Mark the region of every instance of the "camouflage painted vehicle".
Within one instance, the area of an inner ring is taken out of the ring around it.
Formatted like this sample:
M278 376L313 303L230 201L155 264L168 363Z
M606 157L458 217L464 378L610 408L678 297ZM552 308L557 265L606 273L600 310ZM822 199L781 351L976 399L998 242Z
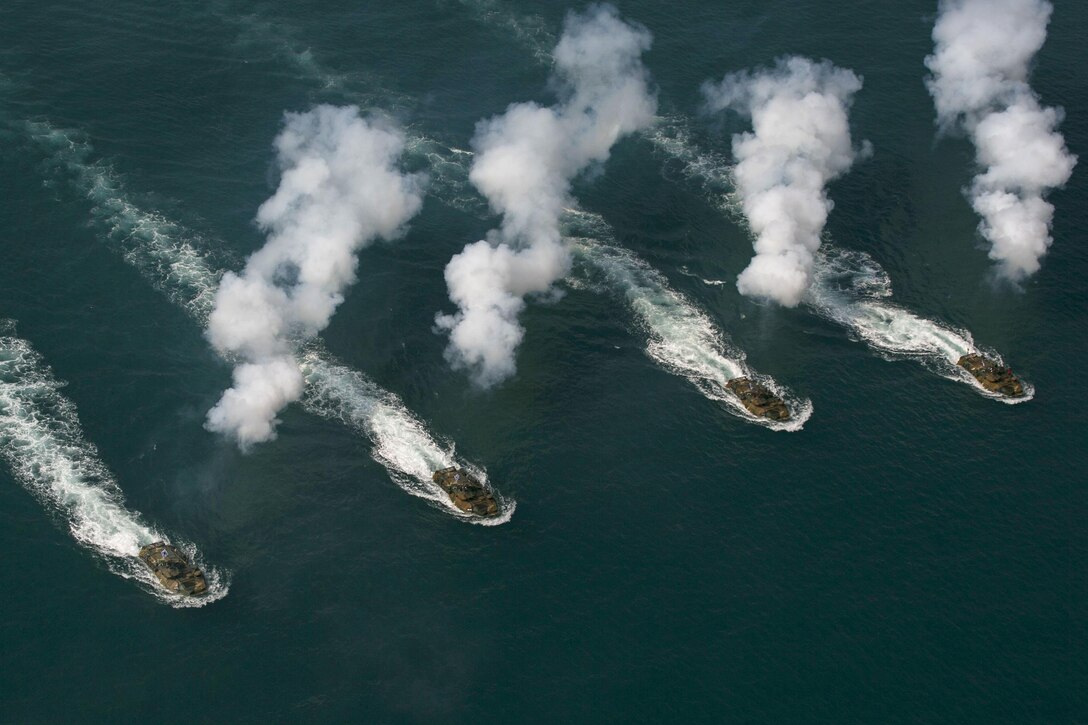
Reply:
M995 361L987 358L977 352L962 356L956 363L969 372L986 390L1009 397L1019 397L1024 395L1023 385L1010 369L999 364Z
M726 382L726 387L735 394L747 410L754 415L776 421L788 421L791 416L790 411L783 400L766 387L745 377L739 377Z
M489 517L496 516L499 512L498 504L493 495L488 489L466 470L455 467L450 467L434 472L433 481L439 485L447 494L454 505L461 511L483 517Z
M208 590L202 571L191 565L182 552L173 545L160 541L147 545L140 549L138 556L152 571L165 589L173 593L193 596L203 594Z

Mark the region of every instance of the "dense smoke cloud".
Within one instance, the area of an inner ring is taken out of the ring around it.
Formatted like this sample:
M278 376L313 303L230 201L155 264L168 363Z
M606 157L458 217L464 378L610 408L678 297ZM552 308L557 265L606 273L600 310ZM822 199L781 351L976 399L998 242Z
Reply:
M991 244L990 257L998 262L1001 274L1015 282L1039 270L1039 261L1051 243L1050 229L1054 208L1042 198L1050 188L1062 186L1067 181L1076 162L1056 129L1062 119L1061 110L1042 107L1027 81L1031 59L1044 43L1052 6L1044 0L944 0L933 33L935 52L924 61L932 75L926 82L933 97L941 130L964 129L975 143L978 164L983 167L967 191L974 210L983 217L978 229Z
M652 123L657 107L639 56L651 46L651 34L643 28L622 22L613 6L599 5L567 18L564 32L554 51L555 68L553 81L561 102L549 108L533 103L511 104L503 115L479 123L472 143L477 154L470 173L471 181L503 217L501 227L453 257L444 271L450 298L458 307L456 314L436 316L437 326L451 334L446 357L455 368L467 369L475 383L486 388L515 373L515 351L525 333L518 320L526 295L544 293L570 269L570 252L561 239L558 220L569 199L571 179L593 162L605 162L615 141Z
M242 448L274 437L277 412L302 394L303 380L294 353L300 343L324 329L343 298L343 292L355 279L357 261L354 252L378 238L390 239L400 234L405 224L422 207L418 178L400 173L395 165L405 144L403 134L385 122L360 118L358 108L322 105L304 114L286 114L285 128L274 142L282 174L277 192L259 207L256 222L268 236L265 246L250 256L241 275L226 273L219 287L205 335L219 352L241 360L234 372L234 383L208 414L206 428L234 437Z
M849 170L858 154L851 141L847 114L853 97L863 83L852 71L798 57L780 59L774 68L729 74L719 84L704 83L703 90L710 111L730 109L752 117L753 131L733 136L733 153L738 162L734 172L736 188L748 220L757 237L754 245L756 256L739 276L737 286L742 294L772 300L787 306L797 306L811 281L815 254L820 244L820 236L833 205L824 190L829 181Z

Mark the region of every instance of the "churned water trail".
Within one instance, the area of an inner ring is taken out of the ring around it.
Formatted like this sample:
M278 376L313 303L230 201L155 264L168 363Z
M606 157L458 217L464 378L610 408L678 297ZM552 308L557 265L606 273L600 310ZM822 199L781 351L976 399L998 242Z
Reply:
M139 514L126 508L118 484L99 458L95 446L85 439L74 404L58 392L63 385L30 344L14 335L14 323L0 319L0 456L8 465L16 479L68 525L72 538L101 558L114 574L137 581L158 599L174 607L200 607L227 595L230 576L213 567L207 567L193 543L174 541L204 573L208 588L206 594L194 598L165 591L137 555L141 547L159 541L170 541L170 537L144 523Z
M967 330L956 330L941 323L923 318L887 301L891 296L891 285L884 270L867 254L837 249L826 243L821 246L813 282L803 302L820 316L843 326L873 349L885 355L915 359L944 378L967 383L981 394L1007 404L1017 404L1032 399L1035 388L1024 380L1024 396L1013 398L988 391L970 374L956 363L963 354L979 352L1003 365L1003 358L995 351L978 349ZM666 161L665 173L697 186L710 204L741 225L747 226L733 183L733 165L724 155L701 148L694 138L689 120L681 114L659 116L656 123L641 134ZM499 28L509 23L500 14L486 12L489 0L462 0L479 19ZM531 51L548 36L541 28L534 36L521 39ZM722 285L723 280L702 280L707 284ZM848 282L846 290L840 285L844 280Z
M203 323L212 307L215 290L221 273L210 264L202 250L204 241L163 215L140 208L127 197L120 180L110 165L91 160L91 147L74 132L57 129L42 120L12 124L37 146L49 152L45 164L50 172L67 178L74 187L90 201L93 220L104 232L109 245L154 284L157 289Z
M974 342L971 333L923 318L887 301L892 295L891 281L884 269L868 254L824 245L818 254L814 280L802 302L821 316L843 326L873 349L890 357L913 359L945 378L969 384L982 395L1010 405L1025 402L1034 396L1034 387L1024 380L1024 396L1014 398L991 392L982 387L974 377L956 363L962 355L980 353L1004 365L1001 355L993 350L979 348Z
M799 397L769 377L752 371L744 361L745 354L731 345L709 317L684 296L670 287L665 277L633 253L609 242L614 236L610 226L600 215L568 207L561 218L568 243L585 271L605 282L604 286L624 300L647 334L646 353L666 370L688 379L708 398L722 403L731 412L748 421L777 430L799 431L812 414L812 401ZM445 203L480 217L489 213L478 194L472 194L467 171L473 155L471 151L450 148L430 139L417 137L407 145L418 154L425 151L432 168L440 167L441 173L433 175L430 192ZM792 415L788 422L773 421L751 414L724 384L738 376L758 380L785 401Z
M955 363L965 354L980 353L1004 366L1003 357L995 350L978 348L968 330L958 330L939 322L924 318L890 302L892 292L890 279L884 269L867 253L838 248L826 242L820 246L812 283L802 302L821 317L844 327L854 336L885 356L917 360L942 377L968 384L983 396L1008 404L1018 404L1032 399L1035 388L1024 380L1024 396L1013 398L986 390L974 377ZM701 150L693 140L682 118L669 118L646 135L660 153L678 165L681 178L699 187L708 201L732 220L745 227L747 223L732 185L732 167L725 158L715 153ZM705 284L722 285L725 280L704 280Z
M743 352L734 348L706 314L668 285L666 278L635 255L605 241L611 238L610 227L599 215L568 209L563 222L577 239L572 248L582 262L626 303L647 335L645 353L665 369L689 380L706 396L742 419L777 430L798 431L812 414L812 401L800 398L770 378L748 369ZM143 272L163 293L181 305L203 325L207 318L222 271L208 263L200 242L174 222L133 205L109 166L88 160L89 146L46 124L28 124L31 135L56 150L53 157L67 167L81 189L95 205L94 213L130 263ZM436 499L456 511L421 467L404 477L413 456L386 456L379 451L425 448L429 460L446 460L452 456L430 437L403 446L394 436L424 429L416 422L390 428L357 420L360 415L373 415L384 420L415 420L395 395L373 397L378 387L349 369L328 362L328 367L304 364L308 391L303 400L307 409L351 424L374 441L373 454L407 492ZM474 153L453 147L415 132L406 143L406 157L427 169L430 193L448 205L476 215L488 214L486 205L472 187L467 174ZM758 380L786 402L792 417L781 423L751 414L724 384L737 376ZM671 148L711 179L711 170L722 168L715 157L699 161L686 150L692 149L682 119L667 119L665 132L649 132L651 140L676 139ZM270 24L247 16L250 42L257 38L297 60L297 47ZM314 80L347 91L354 83L346 75L329 84L329 74L307 50L306 63L292 62L300 72L313 74ZM381 416L392 409L402 410L403 415ZM307 360L322 359L320 355L307 353ZM345 386L355 386L349 395L344 393ZM487 13L497 9L482 3ZM326 373L337 370L341 379ZM328 412L336 404L340 411Z
M387 468L392 478L408 493L429 500L468 522L483 525L497 525L509 521L517 503L493 491L501 513L497 517L483 518L463 513L454 506L447 495L431 478L433 471L451 466L463 466L487 486L487 476L483 469L457 459L453 443L440 443L394 394L381 388L360 373L332 361L314 345L300 356L300 362L307 384L303 402L307 410L327 418L337 420L370 437L374 444L372 456Z
M200 248L205 243L177 222L140 207L125 191L122 181L110 165L90 160L91 147L71 131L61 131L41 122L22 124L28 138L50 153L47 165L64 172L74 186L93 204L92 217L124 258L150 282L204 327L223 271L215 267ZM455 464L467 468L486 484L487 476L483 468L455 456L452 445L440 443L395 395L383 389L361 373L334 362L316 345L300 353L306 388L302 402L305 410L326 418L339 420L372 440L372 455L404 491L437 503L462 520L492 525L510 520L516 503L495 493L502 512L498 517L483 520L458 511L431 478L435 469ZM429 462L442 463L428 470Z
M812 401L798 397L769 377L752 371L745 361L745 354L730 343L707 316L681 294L670 287L662 275L628 250L590 238L571 238L571 243L577 261L582 263L591 279L599 279L614 293L624 299L646 335L645 353L665 369L688 380L707 398L719 402L731 413L748 421L776 430L799 431L812 414ZM741 377L758 381L784 400L792 415L788 421L774 421L752 414L726 386L729 381Z

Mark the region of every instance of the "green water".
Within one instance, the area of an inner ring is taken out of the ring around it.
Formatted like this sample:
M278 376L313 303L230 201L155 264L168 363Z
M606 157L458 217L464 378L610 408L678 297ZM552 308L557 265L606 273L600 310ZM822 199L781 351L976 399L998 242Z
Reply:
M932 102L922 82L936 8L930 2L625 2L619 10L655 34L645 62L658 89L661 124L618 145L603 170L574 184L584 215L563 222L597 254L580 254L560 300L527 306L517 377L485 395L447 365L433 315L452 311L441 272L451 256L497 224L464 176L474 124L518 101L551 102L546 59L569 5L525 2L294 3L208 2L79 4L10 1L0 8L0 311L2 410L23 427L0 427L0 547L8 571L0 600L0 695L10 722L351 720L365 722L1070 722L1084 720L1086 442L1080 374L1088 327L1088 209L1083 171L1054 194L1054 246L1021 292L995 285L963 188L975 173L967 140L935 140ZM319 357L335 381L283 412L279 438L245 455L201 427L231 375L201 334L210 288L264 241L251 220L278 181L271 144L287 112L321 102L384 109L413 139L405 165L430 172L433 186L405 238L360 252L359 278L325 332ZM726 202L730 136L744 121L700 116L699 83L791 53L826 58L865 77L850 118L854 138L871 140L875 154L830 186L829 246L882 268L893 294L883 302L915 317L951 351L963 340L999 354L1035 387L1032 400L1012 407L985 397L932 356L889 352L838 311L772 308L739 296L733 281L752 255L750 234ZM123 492L122 534L135 525L185 543L216 576L220 599L198 608L170 607L124 560L128 538L78 534L79 484ZM1030 82L1046 104L1064 106L1066 143L1083 158L1088 138L1088 79L1083 64L1088 8L1060 0ZM500 527L469 526L429 496L412 467L447 455L477 466L516 509ZM769 431L716 398L708 379L743 362L813 410L800 431ZM377 426L375 400L394 418L412 425Z

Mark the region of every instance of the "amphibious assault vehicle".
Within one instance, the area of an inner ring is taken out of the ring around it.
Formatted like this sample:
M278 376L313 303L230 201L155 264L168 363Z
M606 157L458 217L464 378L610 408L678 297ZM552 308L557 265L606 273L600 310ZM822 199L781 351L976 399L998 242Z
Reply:
M725 386L736 395L747 410L754 415L776 421L785 421L790 419L790 411L783 400L766 387L745 377L740 377L728 381Z
M140 549L138 556L151 570L159 580L163 587L170 592L192 596L204 594L208 589L202 571L191 565L182 552L174 546L160 541L147 545Z
M451 501L459 510L483 517L492 517L499 513L498 504L490 491L464 468L449 467L436 471L433 475L433 481L439 485L448 495Z
M978 353L972 353L960 357L957 364L969 372L986 390L1010 397L1019 397L1024 395L1023 385L1010 369Z

